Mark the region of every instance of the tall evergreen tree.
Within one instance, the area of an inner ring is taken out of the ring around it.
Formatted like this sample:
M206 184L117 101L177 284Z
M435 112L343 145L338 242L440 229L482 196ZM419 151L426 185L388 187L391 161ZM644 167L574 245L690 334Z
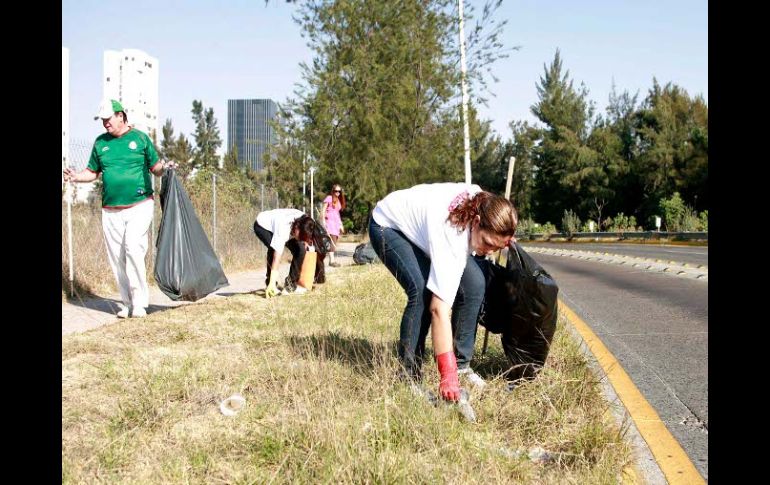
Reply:
M190 172L192 168L192 162L191 160L194 156L194 149L182 132L175 139L173 123L171 119L166 119L162 129L162 138L159 149L160 155L164 159L176 162L178 166L176 170L182 177L186 177Z
M230 172L240 171L241 168L238 159L238 151L236 146L233 146L232 150L228 151L225 155L223 161L223 170Z
M196 127L194 136L196 147L194 158L194 166L197 168L217 168L218 164L218 158L217 151L222 143L217 125L217 121L214 115L213 108L205 109L202 102L194 99L193 103L192 114Z
M276 167L291 163L298 167L306 157L318 168L316 180L320 188L339 182L347 188L349 213L358 227L362 228L373 205L388 192L422 182L462 180L462 130L458 114L460 81L457 24L454 0L337 0L333 1L311 0L303 4L298 20L316 54L311 65L302 65L305 83L290 106L298 123L279 129L282 137L301 141L302 151L293 150L287 144L277 156ZM498 2L487 7L469 36L469 78L478 82L483 68L503 56L497 36L501 25L492 19ZM294 171L284 170L280 175L276 169L275 177L285 177Z
M691 99L685 90L670 82L663 87L654 78L653 85L636 116L636 131L639 148L639 154L634 168L645 193L644 212L648 216L658 210L660 200L669 198L678 191L688 205L694 205L695 196L699 196L699 207L708 208L707 180L708 176L708 110L701 96Z
M558 48L551 66L546 67L537 87L539 101L531 107L531 111L545 126L541 143L534 151L535 164L537 168L535 182L534 214L536 219L543 222L556 222L561 220L564 210L577 208L584 202L586 191L585 184L595 178L597 164L600 163L596 152L587 144L594 108L592 103L587 100L588 91L583 84L579 89L574 87L567 70L562 74L562 62Z
M609 209L614 213L622 213L635 216L638 221L643 222L644 216L642 209L644 197L644 191L634 170L634 166L638 155L638 147L636 131L636 119L638 92L632 96L627 90L619 94L613 81L606 111L606 125L612 134L617 138L620 145L618 152L620 168L616 177L611 182L615 194Z
M474 106L469 106L469 126L472 175L473 182L478 184L485 189L502 195L505 189L506 169L503 165L508 163L503 160L506 147L502 142L499 135L492 130L490 120L479 120L477 111Z
M187 177L194 167L195 149L182 132L180 133L174 144L173 156L170 158L178 163L177 172L183 177Z
M503 143L498 135L491 132L488 121L480 123L471 117L473 121L471 125L473 180L487 190L503 195L506 187L509 163L511 157L516 157L512 181L510 199L514 204L521 218L531 217L531 204L532 192L534 184L531 153L534 145L540 137L540 130L531 126L526 122L512 122L510 126L513 133L513 139ZM481 126L480 135L474 136L474 126ZM470 111L475 114L475 109Z
M509 125L512 131L512 140L510 144L510 152L504 152L502 161L507 178L508 161L510 156L515 156L515 161L511 192L511 199L518 211L520 218L533 218L533 199L535 188L535 175L533 155L536 144L541 140L542 130L532 126L525 122L513 122Z
M160 146L160 154L162 158L169 160L175 160L171 157L173 156L175 142L174 135L174 130L171 118L166 120L162 128L162 138Z

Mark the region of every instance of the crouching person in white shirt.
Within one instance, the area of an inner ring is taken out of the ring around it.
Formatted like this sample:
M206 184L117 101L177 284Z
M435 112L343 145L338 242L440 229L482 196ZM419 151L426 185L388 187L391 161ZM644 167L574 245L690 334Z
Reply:
M308 290L295 285L299 278L307 247L313 244L313 237L316 227L316 222L309 216L297 209L286 208L259 212L253 227L256 235L267 247L266 272L266 297L272 297L278 295L280 291L277 286L278 268L284 247L288 248L293 256L287 281L291 287L284 290L302 294ZM322 269L323 262L319 260L316 266L316 278Z
M408 300L401 322L398 355L407 377L419 382L427 333L430 328L438 370L441 376L439 391L443 400L456 401L460 399L459 373L471 373L476 379L481 380L470 368L475 343L478 314L485 295L485 277L477 259L506 246L514 235L518 220L514 205L506 198L481 190L480 186L461 183L439 183L419 185L390 193L375 206L369 225L369 236L375 252L405 290Z

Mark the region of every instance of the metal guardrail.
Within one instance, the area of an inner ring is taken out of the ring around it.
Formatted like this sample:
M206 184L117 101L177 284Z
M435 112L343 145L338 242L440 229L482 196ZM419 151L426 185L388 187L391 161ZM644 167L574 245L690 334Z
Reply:
M575 232L570 239L564 232L551 233L547 234L543 233L516 234L517 239L523 241L547 241L553 239L586 240L661 240L684 241L708 241L708 232L691 232L630 231L626 232Z

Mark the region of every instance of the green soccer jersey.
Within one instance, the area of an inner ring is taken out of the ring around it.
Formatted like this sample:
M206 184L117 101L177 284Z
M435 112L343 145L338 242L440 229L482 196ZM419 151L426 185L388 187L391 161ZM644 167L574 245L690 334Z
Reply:
M102 196L102 207L122 208L131 206L152 196L151 174L149 170L158 162L159 156L149 136L139 130L132 128L120 137L115 137L107 133L100 135L95 141L87 168L96 173L101 172L103 185Z

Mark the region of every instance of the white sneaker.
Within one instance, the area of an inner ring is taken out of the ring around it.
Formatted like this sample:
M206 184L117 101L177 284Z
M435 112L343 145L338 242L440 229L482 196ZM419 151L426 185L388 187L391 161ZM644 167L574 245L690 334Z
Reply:
M295 290L292 292L284 293L287 295L302 295L306 294L310 291L309 290L301 286L297 286Z
M129 308L124 305L120 304L119 305L118 304L119 310L116 315L119 318L128 318L129 314Z
M458 376L464 376L472 385L478 389L483 389L486 385L486 383L472 368L469 367L461 369L458 369Z
M142 307L133 307L132 317L137 318L142 318L146 317L147 313L146 314L146 309Z

